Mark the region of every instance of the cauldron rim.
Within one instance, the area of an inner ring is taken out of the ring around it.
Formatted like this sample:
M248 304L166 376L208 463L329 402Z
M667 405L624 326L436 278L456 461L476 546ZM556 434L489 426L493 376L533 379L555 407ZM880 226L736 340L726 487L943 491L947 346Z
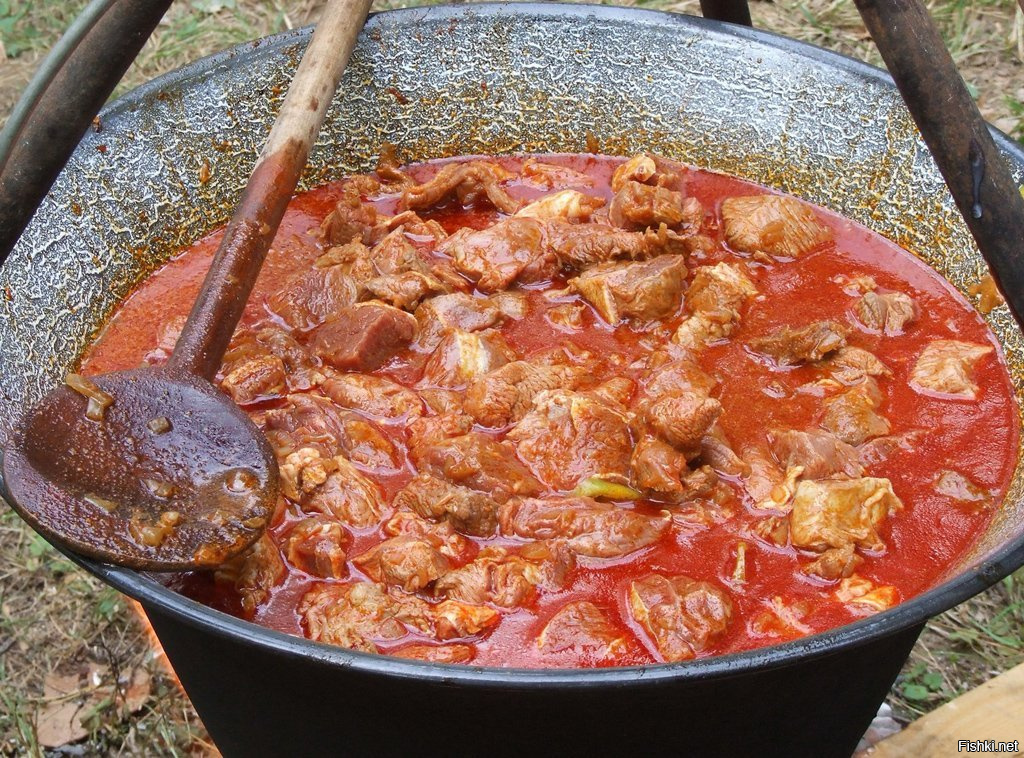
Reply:
M1024 564L1024 534L1008 541L973 568L889 610L846 625L785 643L680 663L608 668L570 669L548 668L506 668L424 662L354 651L279 632L202 605L133 570L92 561L58 547L69 559L144 606L205 632L253 647L266 648L279 655L314 660L321 664L389 677L425 679L451 684L527 688L557 686L570 688L652 684L668 679L701 680L738 676L754 670L763 671L852 649L921 624L991 586ZM455 20L469 16L513 16L523 13L544 17L589 17L697 27L706 33L747 40L802 56L823 67L832 67L892 90L896 88L886 71L848 56L767 31L728 24L694 16L631 7L552 3L466 3L390 10L372 14L366 28L370 30L383 19ZM304 41L311 31L309 26L261 38L195 61L135 88L106 107L100 116L113 115L178 82L225 64L257 45L260 49L285 47ZM989 126L999 150L1024 163L1024 148L995 127Z

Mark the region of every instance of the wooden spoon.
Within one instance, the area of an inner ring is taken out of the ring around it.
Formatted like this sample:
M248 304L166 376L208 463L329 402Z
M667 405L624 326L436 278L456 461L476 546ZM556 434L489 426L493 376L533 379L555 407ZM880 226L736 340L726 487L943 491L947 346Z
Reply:
M41 534L86 556L139 569L167 571L215 567L252 544L263 533L278 499L278 473L274 455L261 431L212 383L301 172L369 10L370 0L330 0L325 9L167 366L160 368L142 368L86 378L73 374L26 415L4 452L3 475L12 506Z

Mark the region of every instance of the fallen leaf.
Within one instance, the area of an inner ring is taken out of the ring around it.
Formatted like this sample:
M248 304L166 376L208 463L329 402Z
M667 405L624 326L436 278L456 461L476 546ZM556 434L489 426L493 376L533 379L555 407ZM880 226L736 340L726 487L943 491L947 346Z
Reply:
M86 707L77 696L80 692L78 676L49 673L44 678L44 703L36 714L36 733L39 743L45 747L53 748L75 742L87 736L88 731L80 721Z
M151 676L145 669L137 668L132 671L131 679L122 691L123 699L121 705L122 712L126 715L135 713L142 709L149 698L151 693Z

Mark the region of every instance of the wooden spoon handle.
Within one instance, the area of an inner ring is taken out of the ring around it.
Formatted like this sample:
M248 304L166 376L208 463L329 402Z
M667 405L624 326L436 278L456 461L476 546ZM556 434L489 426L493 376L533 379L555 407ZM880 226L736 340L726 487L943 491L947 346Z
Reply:
M300 176L368 12L371 0L331 0L326 6L289 89L276 121L230 222L169 362L170 369L189 372L210 380L214 378Z

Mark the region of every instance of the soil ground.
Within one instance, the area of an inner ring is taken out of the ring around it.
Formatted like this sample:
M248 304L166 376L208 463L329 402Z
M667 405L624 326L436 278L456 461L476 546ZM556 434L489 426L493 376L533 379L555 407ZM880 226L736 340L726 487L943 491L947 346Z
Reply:
M103 756L212 755L215 750L191 707L155 652L129 601L67 562L4 506L0 505L0 736L0 755ZM897 719L905 723L1024 660L1024 572L1018 572L984 593L930 622L888 699ZM1018 139L1024 138L1024 17L1013 0L931 0L927 4L938 21L960 70L986 118ZM178 0L126 78L120 92L210 52L314 20L321 3L310 0L285 4L277 0ZM0 0L0 118L6 115L41 58L84 5L83 0ZM755 0L751 5L756 25L879 64L879 59L850 0ZM698 1L639 0L633 5L696 14ZM375 10L401 5L377 0Z

